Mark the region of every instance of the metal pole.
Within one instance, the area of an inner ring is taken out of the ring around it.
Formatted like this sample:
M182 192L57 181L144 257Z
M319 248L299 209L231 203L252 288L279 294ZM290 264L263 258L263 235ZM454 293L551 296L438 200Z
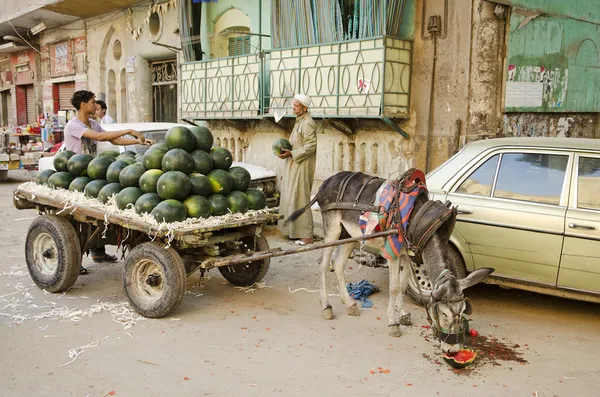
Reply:
M228 266L251 262L258 261L270 258L311 251L345 244L393 235L399 233L398 229L363 236L344 239L331 242L312 244L303 247L284 250L273 252L265 251L256 255L251 254L243 255L245 254L230 257L230 259L218 260L214 263L212 259L203 261L199 268L208 268Z

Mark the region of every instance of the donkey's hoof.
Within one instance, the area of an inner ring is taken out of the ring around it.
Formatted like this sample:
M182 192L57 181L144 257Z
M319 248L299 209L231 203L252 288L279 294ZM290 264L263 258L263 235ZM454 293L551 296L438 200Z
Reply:
M400 337L402 334L400 328L398 324L394 324L396 325L390 325L389 328L389 335L396 338Z
M399 321L400 324L406 326L410 326L413 324L411 319L411 315L410 313L406 313L408 314L401 315Z
M322 310L322 315L325 320L332 320L333 318L333 313L332 308L333 307L329 306L328 307Z
M347 311L349 316L360 316L360 312L358 307L356 303L351 304L353 305L348 306Z

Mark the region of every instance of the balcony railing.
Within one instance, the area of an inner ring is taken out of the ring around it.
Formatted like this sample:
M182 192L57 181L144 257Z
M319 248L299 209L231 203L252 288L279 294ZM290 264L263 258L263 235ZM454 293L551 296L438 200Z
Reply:
M310 95L313 101L310 114L317 117L367 117L408 118L409 114L412 42L388 37L379 37L370 39L284 49L271 50L261 59L260 54L181 64L181 117L185 119L256 118L273 116L278 109L290 109L292 96L300 92Z

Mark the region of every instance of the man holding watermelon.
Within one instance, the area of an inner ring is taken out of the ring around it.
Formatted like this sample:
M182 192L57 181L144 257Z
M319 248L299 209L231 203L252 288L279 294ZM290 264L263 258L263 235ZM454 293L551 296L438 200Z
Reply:
M146 140L141 133L135 130L125 130L106 132L97 122L92 119L96 111L95 93L85 90L81 90L74 93L71 102L77 111L77 117L70 120L66 125L64 129L64 142L65 148L79 154L87 154L96 155L96 142L101 141L109 141L113 144L118 145L153 144L154 142L150 140ZM92 260L97 263L106 262L117 262L117 257L106 253L104 245L92 249ZM79 274L87 274L87 269L82 267ZM136 139L124 138L125 135L131 135Z
M279 210L286 218L294 212L309 203L315 172L317 143L316 126L314 121L308 112L310 106L312 102L310 96L299 94L294 97L292 105L292 111L297 118L290 139L292 149L280 149L283 153L278 156L285 161L281 189L281 197ZM284 225L285 220L280 223L284 235L296 240L296 244L303 245L313 243L313 220L311 211L307 211L295 221Z

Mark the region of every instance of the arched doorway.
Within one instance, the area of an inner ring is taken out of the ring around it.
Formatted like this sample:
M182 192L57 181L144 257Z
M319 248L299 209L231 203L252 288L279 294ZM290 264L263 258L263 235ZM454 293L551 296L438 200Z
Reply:
M127 100L126 74L125 69L122 69L120 75L120 101L121 113L119 121L123 123L127 121L127 111L128 107Z
M112 69L108 71L108 91L107 102L108 114L112 117L116 117L117 112L116 89L116 77L115 73Z

